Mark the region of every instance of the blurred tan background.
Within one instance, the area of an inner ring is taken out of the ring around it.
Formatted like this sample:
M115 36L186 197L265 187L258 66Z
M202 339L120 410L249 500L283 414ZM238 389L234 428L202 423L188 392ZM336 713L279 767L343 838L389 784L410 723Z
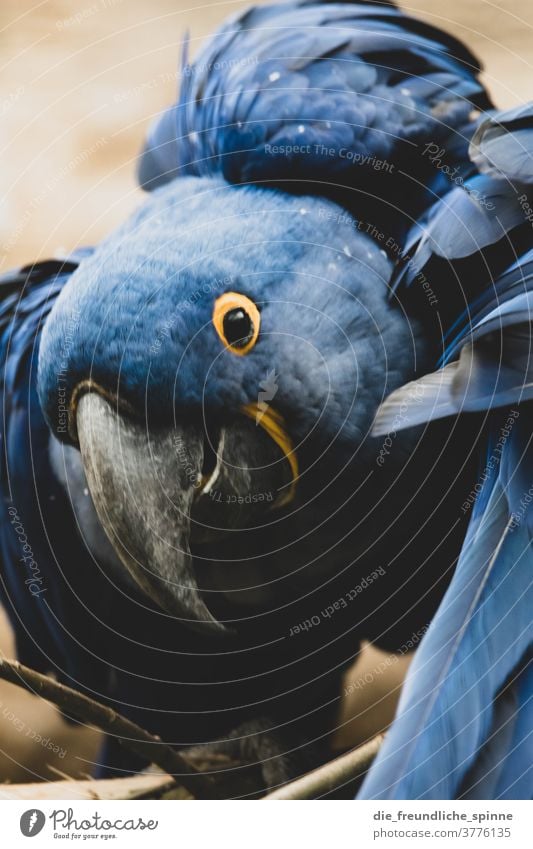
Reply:
M251 4L240 2L189 3L178 0L0 0L0 270L101 239L143 198L134 181L134 161L150 119L173 99L178 81L176 72L183 34L189 29L193 56L203 38L229 14ZM461 38L481 57L485 66L485 80L498 106L511 106L533 97L533 0L413 0L400 5ZM89 772L96 750L96 734L65 727L53 709L0 681L0 781L58 777L57 770L70 776ZM391 715L406 660L390 662L372 650L348 676L348 686L369 671L374 689L357 686L343 709L344 723L354 711L360 717L344 727L341 743L361 741ZM9 657L14 653L9 630L0 610L0 647ZM369 706L377 696L383 709L378 712Z

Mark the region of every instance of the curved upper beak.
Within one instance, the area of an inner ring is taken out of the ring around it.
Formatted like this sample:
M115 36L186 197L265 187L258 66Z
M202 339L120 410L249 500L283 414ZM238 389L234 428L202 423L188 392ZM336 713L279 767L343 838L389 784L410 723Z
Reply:
M162 608L188 625L217 633L225 632L229 629L211 614L198 585L191 543L216 540L223 533L257 520L259 511L264 511L266 502L258 503L249 493L272 493L267 505L284 500L294 481L294 463L289 462L286 452L268 432L243 416L233 426L218 431L218 444L213 451L202 428L190 422L150 431L144 424L122 415L114 404L94 390L78 397L75 425L88 484L99 519L118 556L142 590Z

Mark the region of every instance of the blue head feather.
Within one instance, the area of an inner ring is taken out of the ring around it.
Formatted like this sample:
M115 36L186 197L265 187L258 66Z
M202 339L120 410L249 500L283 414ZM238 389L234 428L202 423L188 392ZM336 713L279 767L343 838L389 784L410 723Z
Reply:
M80 381L90 379L119 394L142 415L149 398L150 414L170 423L176 415L197 414L202 410L232 417L245 404L256 401L261 381L274 368L278 384L276 406L288 421L294 437L301 440L318 422L318 432L352 439L368 431L375 410L384 394L412 374L415 353L410 328L402 313L387 303L390 263L379 248L344 211L329 202L253 187L230 187L220 179L185 178L159 190L121 228L80 265L60 295L42 335L38 384L43 408L53 429L61 436L64 432L57 414L57 376L61 367L67 399ZM261 333L255 348L241 358L226 350L211 323L215 300L227 290L246 294L261 310ZM74 315L79 323L75 344L64 345Z

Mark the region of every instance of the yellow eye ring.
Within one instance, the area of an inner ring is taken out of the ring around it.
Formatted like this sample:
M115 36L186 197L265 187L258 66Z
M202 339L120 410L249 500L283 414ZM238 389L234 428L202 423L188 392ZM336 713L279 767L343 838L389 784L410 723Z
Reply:
M215 302L213 312L213 324L218 335L227 349L240 356L246 355L255 345L259 334L261 318L257 306L245 295L234 292L225 292Z

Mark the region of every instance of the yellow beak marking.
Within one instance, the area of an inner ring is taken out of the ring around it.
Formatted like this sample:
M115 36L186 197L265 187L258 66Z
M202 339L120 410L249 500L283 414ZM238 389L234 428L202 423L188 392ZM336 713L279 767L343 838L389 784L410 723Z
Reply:
M292 475L291 484L283 494L279 496L275 503L276 507L284 506L292 500L295 494L297 480L299 476L299 470L298 459L291 438L287 432L284 419L272 406L260 405L258 401L242 406L242 412L248 417L256 421L279 447L289 464Z

